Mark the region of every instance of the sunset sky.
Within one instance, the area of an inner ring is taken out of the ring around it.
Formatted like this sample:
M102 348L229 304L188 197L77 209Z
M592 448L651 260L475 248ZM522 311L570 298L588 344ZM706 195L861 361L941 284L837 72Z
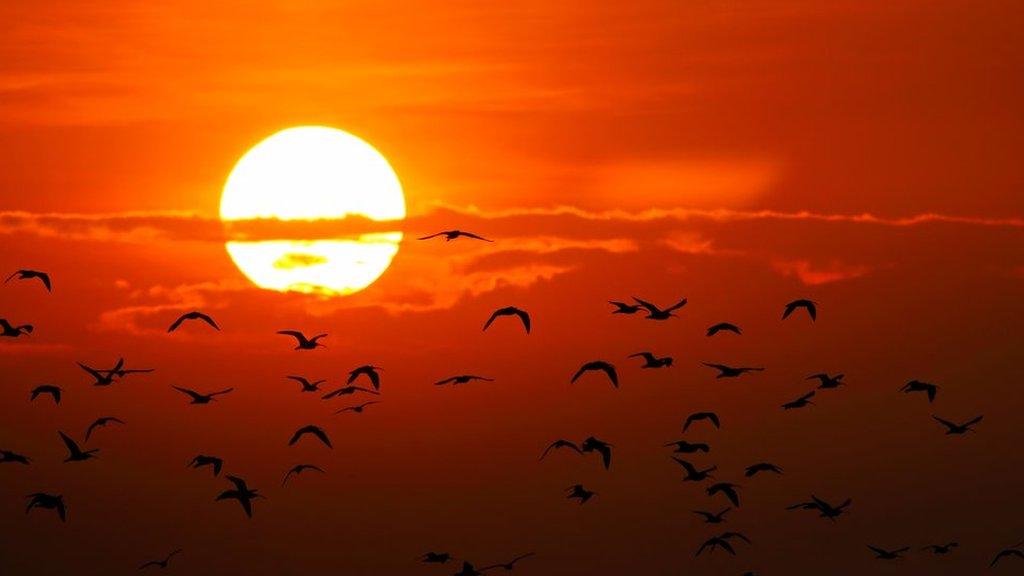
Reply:
M31 465L0 464L0 573L21 575L126 574L181 547L166 573L381 576L454 574L465 558L479 567L536 551L515 573L542 575L981 574L997 551L1024 540L1024 505L1020 500L1024 258L1024 8L1013 2L522 1L518 2L6 2L0 9L0 275L28 267L52 274L52 294L34 280L0 285L0 318L36 328L30 336L0 339L0 447L30 456ZM389 161L404 190L407 219L381 223L356 217L303 224L262 222L245 234L276 240L351 239L369 232L404 232L398 253L378 281L350 296L285 293L254 287L224 249L234 232L221 221L221 191L238 159L266 136L303 124L335 127L364 139ZM719 526L704 525L692 510L721 510L726 504L683 476L664 443L682 438L710 443L711 453L683 456L742 486L742 504ZM324 402L284 377L292 373L327 379L331 390L362 363L383 366L382 397L349 396ZM615 446L612 468L564 452L537 459L552 440L592 435ZM636 296L666 305L687 297L678 317L662 322L612 314L609 302ZM81 440L90 421L114 415L128 422L93 432L96 461L67 463L57 429ZM249 521L234 502L215 502L227 473L242 476L265 496ZM816 372L845 373L844 388L819 391L813 407L785 412L779 407L815 387L804 378ZM784 508L813 495L854 504L836 523ZM157 368L98 389L76 363L111 368L120 356L130 368ZM742 531L754 544L694 558L700 543L723 530ZM24 511L26 493L64 494L70 515L63 525L50 510ZM616 365L622 385L616 390L595 374L568 382L581 363L601 358ZM508 318L480 331L492 311L510 304L530 311L532 334ZM319 424L333 438L333 450L306 440L289 448L290 434L305 424ZM325 350L295 351L281 329L327 334ZM701 361L766 367L762 373L721 381ZM199 390L236 389L208 406L191 406L171 385ZM190 309L213 315L221 332L191 323L169 335L166 326ZM948 437L932 415L959 422L984 414L975 434ZM185 466L198 453L221 455L227 470L218 477ZM819 303L816 323L802 314L780 321L784 304L800 297ZM675 358L671 368L644 371L630 354L645 350ZM940 385L936 402L897 390L912 378ZM680 428L688 413L717 411L723 428ZM436 388L434 381L458 374L484 374L495 381ZM865 546L912 547L905 559L885 564ZM760 460L777 463L785 474L743 478L743 468ZM584 506L565 499L564 488L580 482L599 494ZM415 238L457 227L496 241ZM40 383L62 386L63 402L27 398ZM706 327L725 320L742 326L743 334L705 337ZM317 463L328 472L280 481L299 462ZM450 551L459 563L420 565L419 554ZM918 550L950 540L961 546L946 558ZM332 412L369 399L383 401L360 415ZM988 572L1013 575L1024 563L1008 559Z

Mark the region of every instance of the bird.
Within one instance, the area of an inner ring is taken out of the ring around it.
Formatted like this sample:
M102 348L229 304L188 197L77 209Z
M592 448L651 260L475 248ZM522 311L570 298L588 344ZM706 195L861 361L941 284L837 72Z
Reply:
M459 376L454 376L435 382L434 385L439 386L450 384L452 385L465 384L471 381L480 381L493 382L495 379L474 375L457 375Z
M265 498L265 496L258 494L258 490L249 488L244 480L238 477L229 475L225 478L234 485L234 489L223 491L214 501L220 501L230 499L234 499L239 502L247 516L251 518L253 513L252 504L252 500L258 498Z
M620 314L631 315L640 311L643 306L639 304L630 304L618 301L607 301L617 308L611 314Z
M88 426L84 441L88 442L92 433L96 428L105 426L110 423L125 425L125 422L116 417L106 416L97 419Z
M641 368L654 368L671 367L673 362L673 358L668 356L664 357L658 357L651 353L646 351L629 355L630 358L637 357L642 357L646 363Z
M327 473L318 466L310 464L299 464L292 467L286 474L282 483L282 488L293 474L296 476L300 475L305 471L310 470L325 474Z
M619 383L617 374L613 365L607 362L600 360L584 363L574 375L571 380L571 383L575 383L585 372L592 371L600 371L604 372L612 383L613 387L618 388Z
M907 547L894 550L887 550L871 545L866 546L876 554L876 559L889 560L893 560L900 559L902 554L909 550L911 548Z
M485 571L496 568L501 568L506 571L510 571L514 570L516 563L526 558L536 555L536 552L529 552L518 556L507 562L490 565L481 568L480 571Z
M112 384L118 372L123 368L124 362L123 358L120 358L112 370L100 371L92 368L80 362L77 363L80 368L92 376L95 380L93 384L95 386L108 386Z
M826 373L817 373L807 377L806 380L811 380L816 379L820 381L819 389L832 389L837 388L843 385L842 380L844 378L844 374L840 373L832 376Z
M752 477L757 474L763 472L772 472L780 475L783 473L781 468L773 464L765 462L757 463L747 467L745 470L745 477Z
M40 271L28 269L21 269L11 274L5 281L6 283L13 279L23 280L38 279L44 286L48 292L52 292L51 280L48 273Z
M580 446L580 451L583 453L598 452L602 457L602 462L605 469L609 469L611 461L611 445L592 436L586 438Z
M346 407L336 411L335 414L338 414L346 412L363 413L366 407L370 405L382 403L379 401L370 401L358 405Z
M322 398L324 400L328 400L338 396L351 395L361 391L372 395L381 395L377 391L359 386L346 386L325 394Z
M966 422L959 424L957 424L933 415L932 418L947 428L946 435L961 435L970 432L977 432L971 427L975 424L979 423L984 417L980 415Z
M929 403L933 402L937 393L939 386L929 383L916 380L911 380L899 390L905 393L923 392L927 395Z
M182 553L183 549L176 549L170 553L161 560L154 560L146 562L139 566L139 571L150 567L157 567L161 569L166 569L168 566L171 559L178 554Z
M167 331L169 333L173 332L187 320L201 320L220 332L220 328L213 318L208 315L198 311L192 311L183 314L176 319L169 327Z
M493 242L494 241L472 233L459 230L446 230L422 237L419 237L418 240L426 240L441 236L445 237L446 241L450 241L462 237L489 242Z
M514 306L507 306L494 311L484 325L482 330L486 331L491 324L499 317L504 316L517 316L520 320L527 334L529 334L531 330L531 318L528 312Z
M30 401L32 401L42 394L50 394L52 397L55 403L59 405L61 401L62 393L63 389L55 385L41 385L34 388L31 392Z
M726 482L720 482L712 485L705 490L710 497L721 492L736 508L740 508L739 500L739 496L736 489L740 486Z
M695 556L699 556L706 548L710 554L717 548L721 548L732 555L736 554L734 549L727 539L720 536L715 536L705 541L698 549Z
M375 390L379 391L381 386L381 380L379 372L384 369L371 365L364 365L351 370L346 384L350 384L356 380L360 375L364 375L368 377L374 389Z
M294 330L279 330L277 334L290 336L296 339L297 344L294 350L313 350L318 347L322 347L326 348L326 346L320 343L319 340L329 335L325 333L316 335L311 338L307 338L302 332Z
M565 489L569 493L567 497L569 499L579 499L580 506L585 503L594 496L597 494L595 492L588 490L581 484L576 484Z
M719 524L725 522L724 515L733 509L730 506L716 513L695 510L694 513L703 517L706 524Z
M34 329L33 325L29 324L25 324L16 326L12 325L7 319L0 318L0 336L16 338L22 335L28 335L32 333Z
M673 457L673 460L683 467L686 470L687 474L683 479L683 481L689 481L700 482L713 477L712 472L718 469L716 465L703 470L699 470L688 461L677 457Z
M140 369L127 369L123 367L123 362L121 362L121 367L116 367L113 369L104 371L112 376L116 376L119 378L123 378L131 374L142 373L150 373L156 371L152 368Z
M709 421L716 429L720 429L720 420L716 413L712 412L697 412L689 415L686 419L683 426L683 432L686 432L692 423L705 420Z
M31 459L28 457L12 451L6 450L0 450L0 464L7 463L17 463L25 465L30 464Z
M734 324L726 322L720 322L709 327L706 332L706 336L710 337L720 332L725 331L733 332L738 335L742 333L740 328Z
M677 316L674 311L683 307L687 304L687 299L684 298L675 304L667 308L662 309L651 303L638 298L634 296L633 299L648 311L648 315L644 318L652 320L665 320Z
M756 371L763 371L764 367L732 367L721 364L702 362L703 365L720 371L719 372L715 379L730 378L738 377L746 373Z
M710 449L709 445L705 443L691 443L684 440L680 440L667 443L663 446L668 447L673 446L675 447L674 452L687 454L691 453L700 452L708 453Z
M820 512L819 516L834 521L838 516L842 515L852 502L849 498L838 506L834 506L827 502L813 495L811 501L798 503L793 505L787 506L786 510L817 510Z
M817 311L815 302L807 299L797 299L786 304L782 317L783 320L790 316L794 311L800 308L805 308L812 321L816 320L816 315Z
M945 555L950 553L960 545L956 542L948 542L950 543L935 545L929 545L921 548L922 551L930 551L936 555Z
M58 433L67 448L69 453L68 457L64 461L65 463L69 462L82 461L88 460L96 457L95 454L100 450L94 449L83 451L75 441L64 433L58 430Z
M331 441L325 432L317 426L313 425L308 425L298 429L292 436L288 443L289 446L293 446L305 435L310 434L317 438L329 448L333 448Z
M301 392L316 392L320 391L319 385L327 381L322 379L311 382L307 378L300 376L290 375L285 378L298 382L301 386Z
M223 466L223 460L219 457L200 454L192 459L188 466L197 469L206 466L211 466L214 476L218 476Z
M421 562L426 563L444 564L454 559L450 553L444 552L432 552L432 551L424 554L419 558Z
M67 510L62 495L54 495L42 492L38 492L25 496L30 500L26 509L26 514L36 507L44 509L55 510L62 522L66 522Z
M995 566L1000 561L1004 558L1016 557L1024 560L1024 552L1020 548L1024 543L1024 542L998 552L990 563L990 568Z
M815 391L811 391L795 400L785 403L781 405L784 410L796 409L815 404L809 399L815 396Z
M193 390L176 386L172 386L172 388L191 397L191 402L189 403L198 405L203 404L207 404L215 400L215 396L227 394L233 391L233 388L229 388L222 390L213 392L206 394L202 394Z
M483 572L478 570L470 563L464 561L462 567L460 571L454 574L454 576L483 576Z
M577 453L582 455L583 453L582 449L574 442L563 439L557 439L548 446L543 452L539 460L543 460L552 449L570 448Z

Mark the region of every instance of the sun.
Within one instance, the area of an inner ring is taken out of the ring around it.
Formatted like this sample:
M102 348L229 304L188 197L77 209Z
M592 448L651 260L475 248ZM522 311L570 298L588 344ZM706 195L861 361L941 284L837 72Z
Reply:
M301 126L281 130L255 145L239 159L228 177L221 197L220 216L224 222L260 219L272 219L285 221L342 219L353 214L380 222L404 220L406 214L405 199L398 177L384 156L364 140L339 129L320 126ZM260 288L328 295L345 295L364 289L378 279L388 267L398 250L403 233L397 231L361 235L351 239L301 239L226 242L227 251L242 273Z

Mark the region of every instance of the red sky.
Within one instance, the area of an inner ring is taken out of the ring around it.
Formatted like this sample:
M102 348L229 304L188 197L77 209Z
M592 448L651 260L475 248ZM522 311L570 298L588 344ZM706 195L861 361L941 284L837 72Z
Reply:
M1024 539L1019 501L1021 370L1024 257L1022 10L1012 2L561 2L511 3L217 3L37 2L0 5L0 273L35 267L53 274L53 294L29 281L0 286L0 317L37 327L31 337L1 342L0 447L30 455L32 466L0 465L0 537L5 574L122 574L179 546L186 550L171 563L178 574L452 574L458 567L418 566L413 559L427 550L446 550L481 565L535 550L516 570L537 575L650 574L960 574L980 572L997 550ZM385 154L402 180L409 208L406 242L381 280L352 297L327 299L258 290L240 274L225 251L217 210L224 179L241 154L277 129L304 124L328 124L361 136ZM683 476L661 444L677 438L687 413L707 409L720 413L724 427L685 435L713 446L694 462L718 466L718 478L742 483L742 505L724 526L754 540L736 556L692 554L715 531L690 512L723 507ZM282 377L297 372L339 383L355 365L384 366L383 403L360 415L331 415L348 401L322 402ZM227 469L267 494L250 522L234 504L212 501L228 483L184 466L198 452L221 454ZM536 461L551 440L590 435L615 444L612 470L563 453ZM664 303L689 298L679 317L663 323L610 315L608 302L636 295ZM81 437L89 421L107 414L129 422L95 432L96 461L66 464L57 429ZM158 371L97 390L76 364L112 365L118 357ZM778 406L809 390L808 373L845 372L848 388L820 392L812 409L784 412ZM831 500L853 499L852 510L835 524L783 508L812 494ZM64 493L71 515L64 526L46 511L23 514L25 493ZM479 330L492 310L512 303L532 312L535 330L527 337L510 322ZM580 363L601 358L617 364L623 384L617 391L596 377L568 384ZM211 312L225 330L214 334L191 325L169 337L164 329L179 313L195 308ZM494 244L417 242L407 238L458 226L497 239ZM327 350L296 353L276 329L330 332ZM733 381L716 381L700 361L763 365L767 371ZM236 391L210 406L189 406L171 384L205 390L234 385ZM778 320L785 302L804 296L821 303L819 321ZM296 427L322 424L336 448L285 444ZM985 414L977 434L946 438L931 414L954 420ZM651 372L625 356L643 349L675 357L673 368ZM896 392L910 378L941 385L936 403ZM432 382L457 373L487 374L496 382L437 389ZM65 388L64 403L27 402L29 390L45 382ZM561 489L580 481L600 494L583 508L563 499ZM892 566L873 560L866 544L916 550ZM784 467L783 477L742 478L742 468L765 459ZM329 472L279 484L289 466L305 460ZM962 547L949 558L933 558L915 549L952 539ZM706 326L726 319L745 333L705 338Z

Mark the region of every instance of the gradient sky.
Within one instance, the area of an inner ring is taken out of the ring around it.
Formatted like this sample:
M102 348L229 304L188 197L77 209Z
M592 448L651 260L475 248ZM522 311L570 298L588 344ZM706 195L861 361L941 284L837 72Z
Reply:
M31 338L0 342L0 447L33 456L31 467L0 466L0 571L12 574L124 574L178 546L175 574L372 575L451 574L456 568L416 565L419 553L443 549L481 565L537 550L516 572L544 575L914 574L978 574L998 549L1024 540L1024 506L1013 494L1020 485L1024 260L1024 11L1014 2L526 2L437 2L25 2L0 4L0 274L27 267L48 270L55 280L51 296L33 282L0 286L0 317L37 326ZM256 290L228 258L217 213L223 180L243 152L276 130L305 123L336 126L368 140L389 159L403 183L409 208L408 235L391 267L376 284L352 297L328 299ZM718 478L743 483L742 504L726 525L753 539L736 557L692 555L714 533L690 511L723 507L683 477L661 444L678 438L687 413L708 409L723 416L722 430L697 429L685 437L711 443L711 453L692 460L719 466ZM339 384L348 370L366 362L384 366L384 403L360 415L331 415L349 401L322 402L282 377L298 372ZM228 483L184 466L198 452L222 454L227 468L267 494L250 522L233 504L212 501ZM81 437L90 421L119 415L129 426L96 431L100 460L66 465L56 429ZM551 440L590 435L615 444L613 469L563 454L536 461ZM634 295L665 303L688 297L679 318L663 323L610 315L608 301ZM820 393L814 408L784 413L778 406L812 388L803 378L818 371L845 372L848 388ZM99 390L75 364L112 365L119 358L158 370ZM865 545L918 547L951 540L962 542L956 554L940 560L917 552L891 566L875 561ZM853 497L851 513L834 524L784 507L813 494L833 501ZM25 516L23 495L37 490L63 493L71 510L66 526L40 510ZM509 322L479 331L491 310L513 303L532 312L536 329L528 337ZM601 358L620 367L621 390L592 377L568 384L581 362ZM417 242L407 238L456 226L497 239L494 244ZM215 334L192 326L168 337L165 326L193 307L212 313L225 330ZM330 332L327 350L296 353L276 329ZM716 381L700 361L767 366L767 371L737 381ZM204 390L234 385L236 392L209 406L190 407L172 384ZM821 303L819 320L778 320L785 302L804 296ZM296 427L322 424L336 448L285 444ZM984 413L977 435L948 438L931 414L958 421ZM943 386L935 404L896 392L910 378ZM627 355L642 349L676 357L675 367L645 371ZM329 473L280 486L284 472L299 461L321 464ZM437 389L432 382L456 373L488 374L496 382ZM45 382L66 388L64 403L27 402L29 390ZM600 494L583 508L563 499L562 488L580 481ZM784 467L785 476L742 478L743 467L766 459ZM743 326L744 336L704 337L706 326L726 319ZM1008 562L992 574L1021 569Z

